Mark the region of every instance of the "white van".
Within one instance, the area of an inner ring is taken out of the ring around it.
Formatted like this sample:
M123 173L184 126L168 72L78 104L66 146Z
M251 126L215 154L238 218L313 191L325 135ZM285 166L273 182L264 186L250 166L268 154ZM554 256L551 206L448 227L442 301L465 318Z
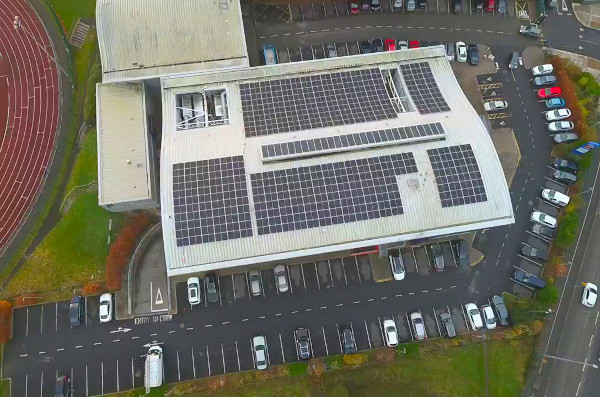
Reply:
M145 371L144 382L147 392L152 388L161 386L163 382L163 352L160 346L155 345L150 347L146 356L145 367Z
M566 195L557 191L549 189L543 189L542 192L542 197L549 202L558 205L562 207L564 207L568 205L570 200L569 196Z

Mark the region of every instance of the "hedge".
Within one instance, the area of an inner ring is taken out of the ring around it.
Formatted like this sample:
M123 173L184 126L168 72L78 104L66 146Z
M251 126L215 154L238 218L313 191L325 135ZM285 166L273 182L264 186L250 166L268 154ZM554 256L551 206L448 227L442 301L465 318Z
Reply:
M7 343L11 336L12 306L10 302L4 301L0 301L0 343Z

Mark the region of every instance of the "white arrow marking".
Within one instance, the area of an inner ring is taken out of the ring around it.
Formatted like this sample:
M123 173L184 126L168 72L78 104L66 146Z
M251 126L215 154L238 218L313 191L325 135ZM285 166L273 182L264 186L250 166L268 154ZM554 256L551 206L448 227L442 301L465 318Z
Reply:
M160 289L161 288L157 288L157 292L155 302L156 305L160 305L163 304L163 300L162 295Z

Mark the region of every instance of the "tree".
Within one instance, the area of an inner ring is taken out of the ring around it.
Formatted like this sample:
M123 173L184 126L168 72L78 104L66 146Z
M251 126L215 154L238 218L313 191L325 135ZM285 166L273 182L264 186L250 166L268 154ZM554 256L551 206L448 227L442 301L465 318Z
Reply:
M584 87L588 84L589 80L590 79L586 76L582 76L577 82L577 83L580 87Z

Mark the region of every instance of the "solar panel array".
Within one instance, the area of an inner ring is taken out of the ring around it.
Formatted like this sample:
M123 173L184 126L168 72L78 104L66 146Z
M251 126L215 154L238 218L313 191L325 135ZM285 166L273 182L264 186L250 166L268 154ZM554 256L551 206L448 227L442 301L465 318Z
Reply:
M261 235L347 223L403 214L403 209L397 182L395 176L417 172L417 167L412 152L393 155L369 158L252 174L251 181L258 232Z
M380 69L369 69L256 82L241 84L240 89L245 132L248 137L341 125L358 123L395 118L397 114L388 95Z
M481 174L471 146L469 144L431 149L427 151L434 172L442 207L451 207L487 201L487 198Z
M429 63L425 62L418 63L413 63L400 65L401 70L408 89L413 100L419 112L423 114L441 112L451 110L441 93L430 68Z
M430 138L434 139L446 134L441 122L427 124L358 133L324 137L304 140L286 142L264 145L261 147L263 159L269 159L288 156L300 157L303 155L317 154L319 152L344 151L364 148L372 145L395 144L401 143L405 140L415 138Z
M252 229L244 163L242 156L237 156L192 162L173 164L173 192L176 239L177 246L183 246L227 240L252 236Z

